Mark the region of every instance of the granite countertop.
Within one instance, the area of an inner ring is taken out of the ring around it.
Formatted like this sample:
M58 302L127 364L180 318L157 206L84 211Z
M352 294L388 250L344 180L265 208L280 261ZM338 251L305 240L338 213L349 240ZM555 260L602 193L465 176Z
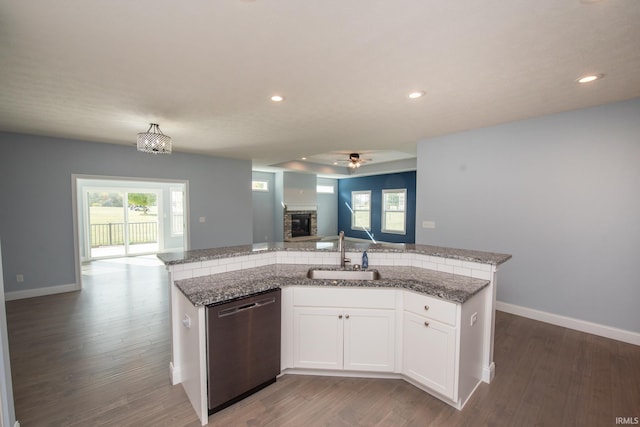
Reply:
M308 268L328 268L324 266L318 266L283 264L274 264L266 266L213 275L175 281L175 284L194 306L201 306L226 302L253 294L287 286L320 286L343 287L392 288L405 289L459 303L463 303L489 284L488 280L478 279L430 270L411 267L376 267L382 277L378 280L330 280L305 278Z
M207 249L157 254L158 258L167 265L180 264L240 256L272 251L302 251L325 252L338 252L337 241L328 240L315 242L275 242ZM499 253L425 245L380 243L354 242L345 240L345 248L347 252L361 252L365 250L372 252L414 253L432 256L493 265L499 265L510 259L512 255Z

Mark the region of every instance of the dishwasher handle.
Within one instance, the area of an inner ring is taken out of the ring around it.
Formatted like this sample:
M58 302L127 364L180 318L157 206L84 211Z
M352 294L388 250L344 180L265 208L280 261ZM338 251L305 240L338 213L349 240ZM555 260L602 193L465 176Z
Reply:
M218 316L219 318L227 316L232 315L238 314L245 311L275 303L276 301L274 297L270 297L272 298L267 298L254 302L246 304L236 306L228 308L218 311Z

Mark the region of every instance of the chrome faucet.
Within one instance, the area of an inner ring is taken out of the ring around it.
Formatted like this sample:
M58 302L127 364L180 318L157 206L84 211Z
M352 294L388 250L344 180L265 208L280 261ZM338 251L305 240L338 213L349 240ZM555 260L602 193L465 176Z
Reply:
M345 257L345 252L344 235L344 231L340 231L339 236L339 246L338 248L340 252L340 267L345 269L345 265L347 262L351 263L350 259Z

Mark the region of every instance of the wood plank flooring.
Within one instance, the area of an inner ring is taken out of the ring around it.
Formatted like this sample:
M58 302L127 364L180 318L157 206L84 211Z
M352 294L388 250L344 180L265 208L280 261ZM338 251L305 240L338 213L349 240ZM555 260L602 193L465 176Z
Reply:
M208 418L210 426L574 426L616 426L616 417L640 417L640 347L498 312L496 319L495 363L496 377L492 384L482 384L462 412L458 411L403 381L285 375L268 388ZM170 354L167 278L164 268L142 258L133 265L114 260L93 263L84 273L84 291L6 302L16 413L21 426L196 426L200 424L181 386L170 386L168 370Z

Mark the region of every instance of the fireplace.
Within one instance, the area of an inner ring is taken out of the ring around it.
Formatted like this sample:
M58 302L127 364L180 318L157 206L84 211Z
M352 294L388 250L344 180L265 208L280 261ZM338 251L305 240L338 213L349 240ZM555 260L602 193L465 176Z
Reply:
M291 214L291 233L292 237L311 236L311 214Z
M284 233L283 240L288 241L295 238L299 240L302 239L316 237L317 235L317 211L285 211L284 216Z

